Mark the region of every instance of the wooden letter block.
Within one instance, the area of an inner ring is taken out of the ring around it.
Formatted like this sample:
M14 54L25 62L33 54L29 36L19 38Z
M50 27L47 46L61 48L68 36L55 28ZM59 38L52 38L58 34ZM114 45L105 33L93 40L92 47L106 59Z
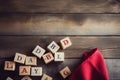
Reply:
M61 76L65 79L67 77L71 74L71 72L69 68L67 67L66 67L60 71Z
M52 80L54 79L46 74L43 74L42 78L40 79L43 80Z
M46 64L49 63L54 60L54 58L52 54L53 53L48 53L44 55L43 54L43 58Z
M44 49L38 45L37 45L33 51L31 52L39 58L41 58L44 53L45 53L45 49Z
M29 76L25 76L20 80L32 80Z
M27 55L26 60L25 62L27 62L24 64L29 65L37 65L37 58L35 57L30 56L28 57Z
M47 49L53 53L57 52L59 50L60 46L56 43L53 41L48 45Z
M20 53L16 53L15 56L14 61L20 63L24 64L26 57L26 55Z
M14 80L12 78L8 77L7 76L6 80Z
M19 66L19 75L30 75L30 70L31 66Z
M54 61L64 61L64 52L56 52L54 56L55 57Z
M65 49L71 46L72 44L72 43L69 37L67 37L61 40L60 41L62 48Z
M4 70L8 70L13 71L15 70L15 62L9 61L5 61L5 63Z
M42 74L42 67L32 67L31 70L31 76L41 76Z

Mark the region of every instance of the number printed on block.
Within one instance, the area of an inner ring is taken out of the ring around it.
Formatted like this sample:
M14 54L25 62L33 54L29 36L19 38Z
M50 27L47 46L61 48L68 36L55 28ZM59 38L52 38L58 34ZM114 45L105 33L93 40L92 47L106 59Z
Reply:
M32 80L29 76L25 76L20 80Z
M31 66L19 66L19 75L30 75L30 72Z
M47 64L54 60L54 58L52 54L53 53L48 52L50 53L45 53L47 54L43 55L44 62Z
M45 49L44 49L38 45L37 45L33 51L31 52L39 58L41 58L44 53L45 53Z
M72 44L72 43L69 37L67 37L61 40L60 41L62 48L65 49L71 46Z
M41 76L42 74L42 67L32 67L31 70L31 76Z
M64 61L64 52L56 52L54 56L55 57L54 61Z
M24 64L26 57L26 55L20 53L16 53L14 59L14 61L20 63Z
M9 61L5 61L4 68L4 70L14 71L15 69L15 62Z
M37 65L37 58L36 57L28 56L26 58L25 64L28 65Z
M7 77L6 80L13 80L11 77Z
M59 49L60 47L56 42L52 41L48 46L47 49L53 53L56 53Z
M61 76L65 79L67 77L71 74L71 72L69 68L67 67L66 67L60 71Z
M42 78L40 79L43 80L52 80L54 79L46 74L43 74Z

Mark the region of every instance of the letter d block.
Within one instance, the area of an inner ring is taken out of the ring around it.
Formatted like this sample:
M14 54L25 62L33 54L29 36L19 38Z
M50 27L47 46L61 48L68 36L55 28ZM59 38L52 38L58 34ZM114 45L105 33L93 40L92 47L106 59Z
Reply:
M61 40L60 41L62 48L65 49L71 46L72 44L72 43L69 37L67 37Z
M45 74L44 73L41 79L42 80L53 80L53 78Z
M19 66L19 75L30 75L30 70L31 66Z
M14 59L14 61L20 63L24 64L26 57L26 55L20 53L16 53Z
M13 71L15 70L15 62L9 61L5 61L5 63L4 70L8 70Z
M69 68L67 67L66 67L60 71L61 76L65 79L67 77L71 74L71 72Z
M45 53L45 49L44 49L38 45L37 45L33 51L31 52L39 58L41 58L44 53Z
M54 58L52 54L53 53L48 53L44 55L43 54L43 58L46 64L47 64L54 60Z

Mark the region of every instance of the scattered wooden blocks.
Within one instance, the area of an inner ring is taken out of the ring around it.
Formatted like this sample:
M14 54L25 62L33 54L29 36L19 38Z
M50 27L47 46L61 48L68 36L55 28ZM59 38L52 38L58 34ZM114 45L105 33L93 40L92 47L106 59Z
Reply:
M42 78L40 79L43 80L52 80L54 79L46 74L43 74Z
M32 80L29 76L25 76L20 80Z
M48 45L47 49L53 53L56 53L59 49L60 48L58 44L53 41Z
M65 49L71 46L72 44L72 43L69 37L67 37L61 40L60 41L62 48Z
M4 70L8 70L13 71L15 70L15 62L9 61L5 61Z
M14 61L20 63L24 64L26 57L26 55L20 53L16 53L15 56Z
M8 77L7 76L6 80L14 80L12 78Z
M19 66L19 75L30 75L30 70L31 66Z
M37 45L33 51L31 52L39 58L41 58L44 53L45 53L45 49L44 49L38 45Z
M26 58L25 64L28 65L37 65L37 58L36 57L28 56Z
M71 72L69 68L67 67L66 67L60 71L61 76L65 79L67 77L71 74Z
M31 70L31 76L41 76L42 74L42 67L32 67Z
M54 61L64 61L64 52L56 52L54 56L55 57Z
M46 64L47 64L54 60L54 58L52 54L53 53L48 52L50 53L48 53L44 55L43 54L43 58Z

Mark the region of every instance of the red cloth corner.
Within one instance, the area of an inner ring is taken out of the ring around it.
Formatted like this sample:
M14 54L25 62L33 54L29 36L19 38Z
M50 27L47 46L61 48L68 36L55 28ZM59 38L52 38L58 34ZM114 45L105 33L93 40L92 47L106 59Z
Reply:
M105 62L104 63L104 59L100 51L96 48L92 50L92 51L84 53L83 59L82 63L78 66L79 67L75 69L72 73L69 80L109 80L108 73Z

